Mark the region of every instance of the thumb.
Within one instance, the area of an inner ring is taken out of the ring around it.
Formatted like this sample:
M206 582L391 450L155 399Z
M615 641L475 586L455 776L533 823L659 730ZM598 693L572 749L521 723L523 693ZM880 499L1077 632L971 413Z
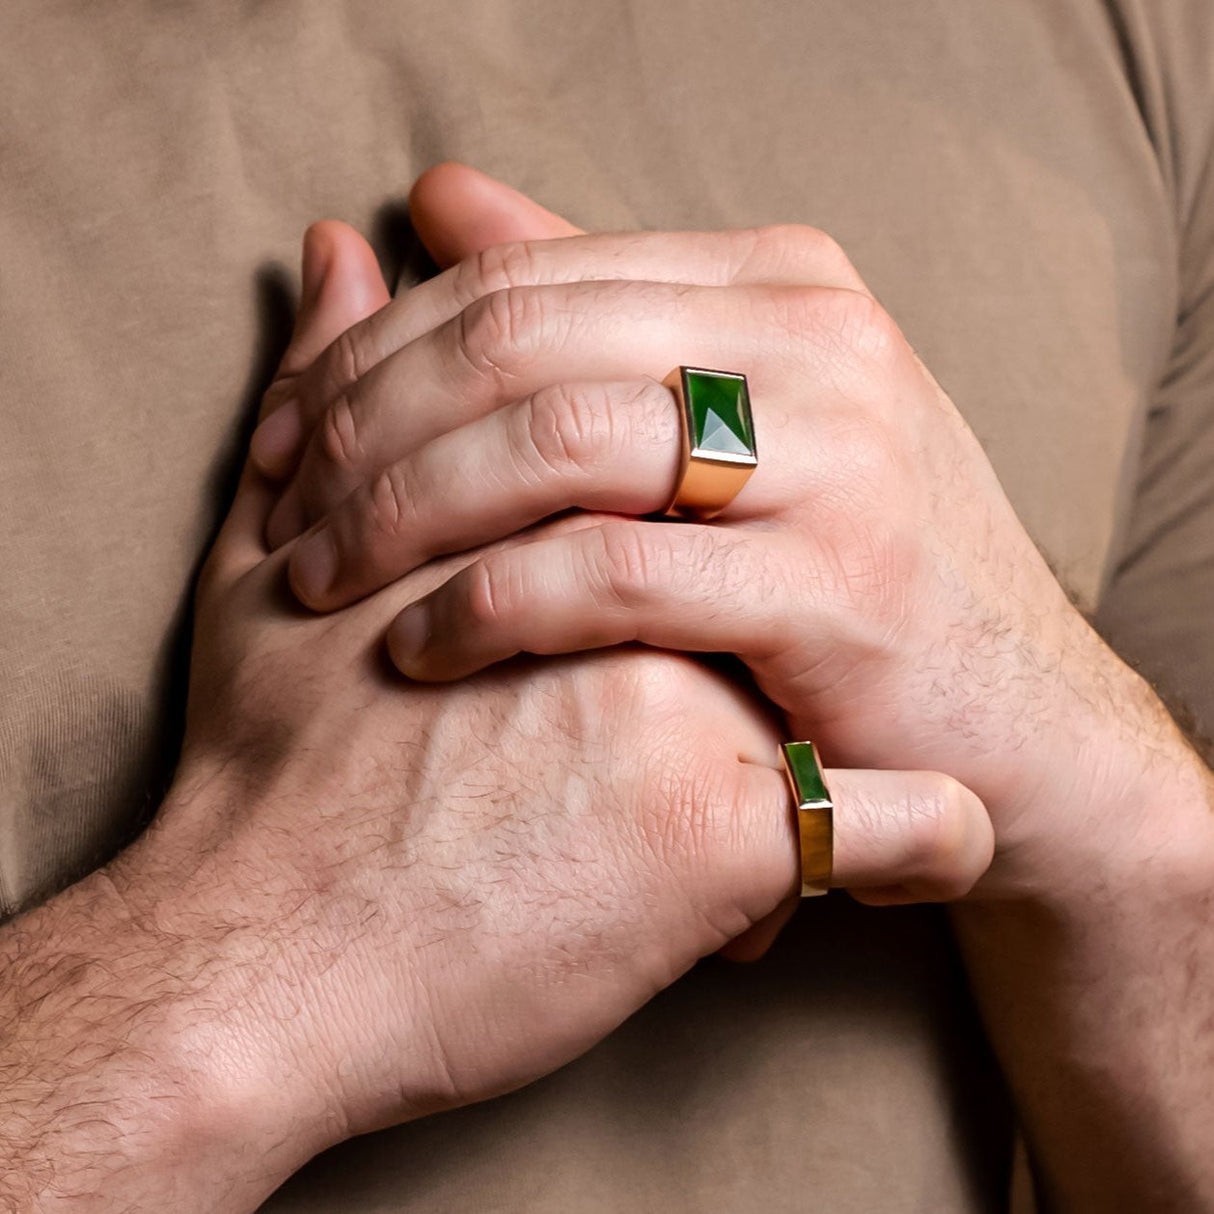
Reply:
M581 230L511 187L460 162L445 162L426 171L418 178L409 194L409 212L415 230L438 265L443 268L492 246L513 241L549 239L581 234Z
M994 848L994 831L984 805L969 789L950 777L938 773L840 769L826 773L833 800L833 886L847 889L858 901L875 906L951 901L964 897L989 868ZM719 951L734 961L756 960L766 952L801 901L796 895L786 898L776 909ZM766 768L752 767L756 797L788 806L790 795L782 774Z

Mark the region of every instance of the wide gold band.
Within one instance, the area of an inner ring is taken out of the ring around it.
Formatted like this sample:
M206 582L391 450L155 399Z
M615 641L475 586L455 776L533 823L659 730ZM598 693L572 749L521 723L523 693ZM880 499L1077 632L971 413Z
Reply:
M829 892L833 871L833 802L826 784L816 749L812 742L785 743L781 748L781 755L794 799L800 847L802 897L817 896Z
M680 366L663 381L677 399L682 429L682 451L677 489L665 514L702 520L716 516L732 502L757 467L757 457L746 377L741 374Z

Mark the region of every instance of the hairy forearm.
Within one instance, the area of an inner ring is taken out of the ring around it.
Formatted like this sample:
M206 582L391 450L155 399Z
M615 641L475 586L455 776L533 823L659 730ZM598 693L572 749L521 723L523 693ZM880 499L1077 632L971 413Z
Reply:
M276 1094L289 1088L258 1072L237 991L210 978L222 963L220 942L186 941L157 930L141 912L155 901L155 875L127 862L116 885L107 873L98 873L0 930L0 1209L19 1211L249 1211L318 1146Z
M1064 837L1040 887L1027 899L956 906L954 919L979 1001L1012 1086L1047 1208L1065 1212L1134 1209L1180 1212L1214 1208L1214 1033L1214 778L1141 686L1119 701L1118 756L1108 759L1108 831L1101 838ZM1115 775L1128 759L1144 776L1131 793Z

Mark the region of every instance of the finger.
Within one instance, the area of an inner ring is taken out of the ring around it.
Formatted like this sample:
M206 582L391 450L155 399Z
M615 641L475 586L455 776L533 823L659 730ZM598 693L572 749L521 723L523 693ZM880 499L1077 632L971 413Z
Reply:
M409 216L419 237L438 265L445 268L493 246L519 241L540 240L583 234L581 229L511 187L471 167L458 162L444 162L422 173L409 193Z
M791 376L810 384L818 398L840 390L846 355L840 332L866 323L872 302L854 293L818 288L739 287L732 290L643 282L593 282L516 289L492 294L378 366L326 412L311 441L296 478L272 520L268 539L276 546L299 533L370 476L440 434L554 383L663 379L676 363L747 372L760 426L777 415L771 403Z
M304 233L301 274L303 286L300 311L291 341L281 363L277 378L296 376L304 371L338 335L366 318L390 301L390 294L374 253L367 241L355 229L340 221L326 220L314 224Z
M401 614L388 629L388 648L399 670L416 680L453 680L520 653L564 654L632 642L685 652L729 652L758 667L796 635L812 647L818 635L824 644L852 642L843 636L833 588L802 536L796 552L777 534L700 525L611 519L589 528L566 531L531 542L490 550Z
M292 453L298 450L303 438L303 413L298 400L300 377L340 335L375 313L391 299L373 250L357 231L340 221L319 221L306 231L303 242L300 303L292 338L261 408L262 423L254 434L250 452L253 463L267 476L282 474Z
M290 390L300 371L344 329L358 322L385 302L389 296L373 252L362 237L351 227L336 221L322 221L310 227L303 238L301 302L295 320L292 337L273 382L263 401L262 412L276 409L275 417L290 413ZM210 558L211 571L244 569L267 555L264 537L266 523L278 494L252 467L245 467L235 497Z
M858 900L874 905L951 901L966 896L990 865L994 850L994 831L985 807L976 795L956 780L942 773L844 769L826 772L834 803L834 873L831 885L848 890Z
M587 281L638 281L707 286L774 285L819 285L866 293L867 288L839 246L826 233L801 225L779 225L738 231L670 233L648 232L572 236L554 240L529 237L478 249L441 275L411 290L349 332L323 354L301 380L299 391L305 431L314 427L323 413L361 378L397 351L458 316L465 308L499 291L519 287L566 284ZM550 225L537 217L547 236ZM520 222L519 214L511 214L510 223Z
M955 779L940 773L831 768L825 772L833 803L833 858L832 887L844 889L866 904L883 905L950 901L965 897L988 869L994 852L994 833L987 810L978 797ZM783 772L750 764L746 775L756 804L769 804L775 823L771 871L783 873L784 887L790 893L800 885L798 836L791 797ZM787 897L778 910L761 922L764 931L750 940L753 944L774 939L779 920L794 900Z
M292 585L302 602L317 610L332 610L381 587L438 555L465 550L511 535L551 515L574 507L621 514L646 514L663 508L673 496L681 449L680 424L673 395L663 384L647 383L557 385L438 437L358 487L295 547L290 564ZM473 488L453 494L458 483Z
M516 242L548 240L586 233L504 183L459 162L444 162L422 173L410 190L408 202L410 219L419 238L437 264L445 268L494 246ZM281 454L275 468L265 468L281 475L283 470ZM296 440L288 450L299 452L298 435ZM324 368L316 376L323 379Z

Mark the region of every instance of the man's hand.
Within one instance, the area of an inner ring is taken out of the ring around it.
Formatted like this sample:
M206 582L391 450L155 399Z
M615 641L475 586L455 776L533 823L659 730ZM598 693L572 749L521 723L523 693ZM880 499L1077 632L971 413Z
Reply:
M14 968L0 1008L9 1041L0 1058L10 1140L0 1147L0 1197L16 1208L248 1210L313 1153L344 1136L505 1091L550 1070L587 1048L681 972L770 913L798 885L797 855L788 790L776 765L776 735L766 710L719 676L685 658L630 650L500 671L445 689L405 684L384 659L382 633L397 611L454 571L433 566L337 615L320 618L294 608L284 586L291 547L269 555L262 536L277 491L249 469L200 582L185 755L173 793L147 836L109 868L0 934ZM991 828L979 801L951 779L923 773L834 771L837 881L881 901L962 895L990 860ZM293 375L340 330L386 298L369 253L349 229L327 224L309 234L301 325L270 402L293 392Z
M819 233L790 228L743 233L571 237L481 248L477 232L551 223L511 192L454 165L441 171L445 196L463 196L464 215L448 221L427 209L425 178L413 200L420 228L466 259L345 336L298 385L291 444L266 425L257 447L267 471L290 475L313 421L320 422L269 531L276 542L325 517L291 556L292 585L307 604L327 610L434 556L472 546L571 506L636 516L668 502L676 469L674 408L654 387L676 361L751 373L761 466L720 525L702 528L589 517L480 557L392 627L397 664L415 677L448 678L518 651L560 652L638 638L659 646L732 650L746 659L797 735L817 737L836 761L936 766L971 785L989 805L997 833L997 858L978 894L955 913L980 997L1018 1097L1045 1183L1060 1208L1106 1210L1114 1198L1146 1208L1203 1209L1214 1197L1205 1144L1214 1123L1206 1026L1214 1010L1214 971L1207 952L1214 845L1212 778L1148 687L1101 643L1070 603L1019 524L974 437L839 251ZM476 493L452 495L456 475L478 480ZM477 208L499 212L492 224L465 222Z
M983 889L992 896L1025 895L1066 884L1078 868L1127 864L1156 775L1146 760L1174 735L1147 689L1109 652L1074 608L1017 520L979 444L840 250L822 233L790 227L745 232L576 236L483 248L342 337L301 380L283 422L267 421L253 448L263 467L280 476L300 462L268 527L276 544L326 515L290 556L291 583L307 605L328 610L348 603L441 554L471 549L574 507L621 517L660 510L672 497L680 447L678 412L660 381L676 361L749 373L761 465L732 506L710 527L611 518L579 523L482 555L394 624L389 639L395 660L412 678L451 679L521 651L548 655L635 640L670 649L734 652L748 663L765 693L785 711L791 736L816 738L830 759L860 766L929 766L952 773L980 794L995 818L1000 851ZM440 252L462 247L450 235L466 229L465 250L504 224L427 222ZM520 228L556 229L532 203L511 201ZM465 169L468 190L491 188Z
M250 472L201 578L186 749L181 770L182 803L155 830L160 847L202 860L175 907L157 906L158 923L192 916L221 890L228 913L268 945L268 968L308 991L288 1031L299 1073L312 1072L334 1096L351 1133L492 1094L544 1073L587 1047L700 957L737 937L796 889L798 873L788 791L777 767L777 735L765 710L732 684L691 660L632 649L501 671L442 689L403 683L384 659L383 630L400 608L451 575L435 564L332 617L283 610L289 547L268 555L262 537L275 490ZM952 781L928 774L837 771L836 882L883 901L963 895L989 860L990 828L978 800Z

